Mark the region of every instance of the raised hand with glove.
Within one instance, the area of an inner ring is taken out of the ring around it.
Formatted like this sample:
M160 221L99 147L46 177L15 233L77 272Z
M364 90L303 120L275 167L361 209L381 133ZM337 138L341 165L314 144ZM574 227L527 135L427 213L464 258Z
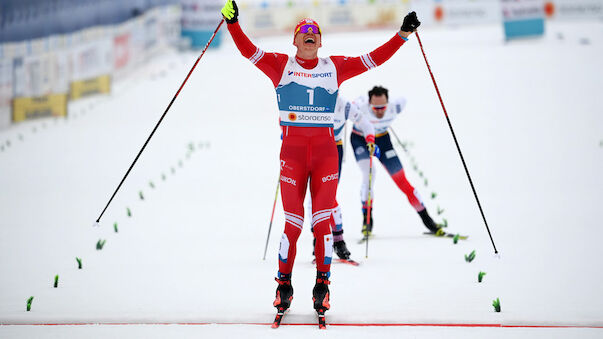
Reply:
M238 8L235 1L231 0L227 0L225 6L221 9L221 13L227 23L228 24L232 24L237 22L238 20Z
M420 25L421 24L417 17L416 12L415 13L414 11L407 14L404 19L400 29L400 35L406 38L417 29Z

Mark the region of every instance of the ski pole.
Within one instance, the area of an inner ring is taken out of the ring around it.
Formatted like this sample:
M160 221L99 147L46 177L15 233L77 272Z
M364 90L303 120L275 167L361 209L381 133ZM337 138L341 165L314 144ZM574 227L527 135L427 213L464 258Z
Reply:
M187 75L169 104L142 147L119 184L113 193L111 197L97 219L94 225L98 227L101 218L112 201L118 191L131 171L137 161L164 118L187 81L195 68L206 51L213 40L224 21L224 19L222 19L216 28L213 34Z
M467 176L475 198L483 220L492 244L496 255L498 253L487 222L476 191L471 178L466 164L459 145L453 129L445 107L440 93L437 84L426 57L418 32L415 32L421 50L425 61L436 91L442 107L450 130L452 135L455 142L456 147L459 154Z
M402 148L404 151L404 152L408 154L408 151L404 145L400 140L399 138L391 126L389 128L392 133L394 136L397 142Z
M342 162L344 162L346 161L347 135L347 121L345 121L344 123L344 127L343 144L343 153Z
M279 179L277 183L275 197L272 210L267 237L263 258L263 260L265 260L271 231L275 209L276 204L280 185L280 173L279 175Z
M371 154L369 154L369 176L368 189L367 210L367 228L366 241L365 258L368 258L368 249L369 237L370 233L368 229L368 225L371 224L371 220L372 198L371 194L372 186L372 158L373 158ZM372 228L371 226L371 230L372 232Z

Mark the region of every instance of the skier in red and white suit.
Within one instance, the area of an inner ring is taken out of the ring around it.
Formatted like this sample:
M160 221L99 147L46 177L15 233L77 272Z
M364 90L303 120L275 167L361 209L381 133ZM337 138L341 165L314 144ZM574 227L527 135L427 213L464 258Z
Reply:
M265 52L254 45L244 33L238 23L238 11L235 1L228 0L221 12L227 23L228 29L239 51L271 79L276 90L283 136L280 158L281 172L281 193L286 219L284 233L281 239L279 254L278 286L274 305L280 313L288 308L292 299L291 275L296 253L296 243L302 230L304 214L303 203L308 182L312 200L312 226L316 242L315 252L317 267L317 278L313 293L314 307L319 313L329 309L329 280L333 241L329 221L334 205L338 179L338 154L333 131L333 118L339 87L344 81L384 63L402 46L409 36L420 24L414 12L407 15L401 28L390 40L370 53L357 57L332 56L327 58L317 58L317 52L321 44L321 31L318 23L311 19L303 19L295 26L293 44L298 49L294 57L279 53Z

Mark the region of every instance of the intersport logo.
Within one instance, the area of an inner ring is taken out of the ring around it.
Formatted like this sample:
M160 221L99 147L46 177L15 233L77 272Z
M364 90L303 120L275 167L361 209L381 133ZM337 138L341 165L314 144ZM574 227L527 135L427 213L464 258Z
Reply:
M305 78L328 78L332 77L333 72L319 73L309 73L292 71L288 71L288 76L291 76Z
M326 176L322 178L322 182L325 183L328 181L337 180L338 178L338 173L334 173Z

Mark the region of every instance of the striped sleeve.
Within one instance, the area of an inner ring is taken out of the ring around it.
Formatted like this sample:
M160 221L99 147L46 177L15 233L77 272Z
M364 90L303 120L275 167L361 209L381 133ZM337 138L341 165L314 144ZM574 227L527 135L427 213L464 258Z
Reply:
M256 50L254 54L249 58L248 58L254 65L265 55L264 51L258 48L256 48Z
M288 59L288 55L277 53L267 53L255 46L242 30L238 22L233 24L228 24L228 29L240 53L257 67L270 78L274 86L277 86L281 78L285 66Z

